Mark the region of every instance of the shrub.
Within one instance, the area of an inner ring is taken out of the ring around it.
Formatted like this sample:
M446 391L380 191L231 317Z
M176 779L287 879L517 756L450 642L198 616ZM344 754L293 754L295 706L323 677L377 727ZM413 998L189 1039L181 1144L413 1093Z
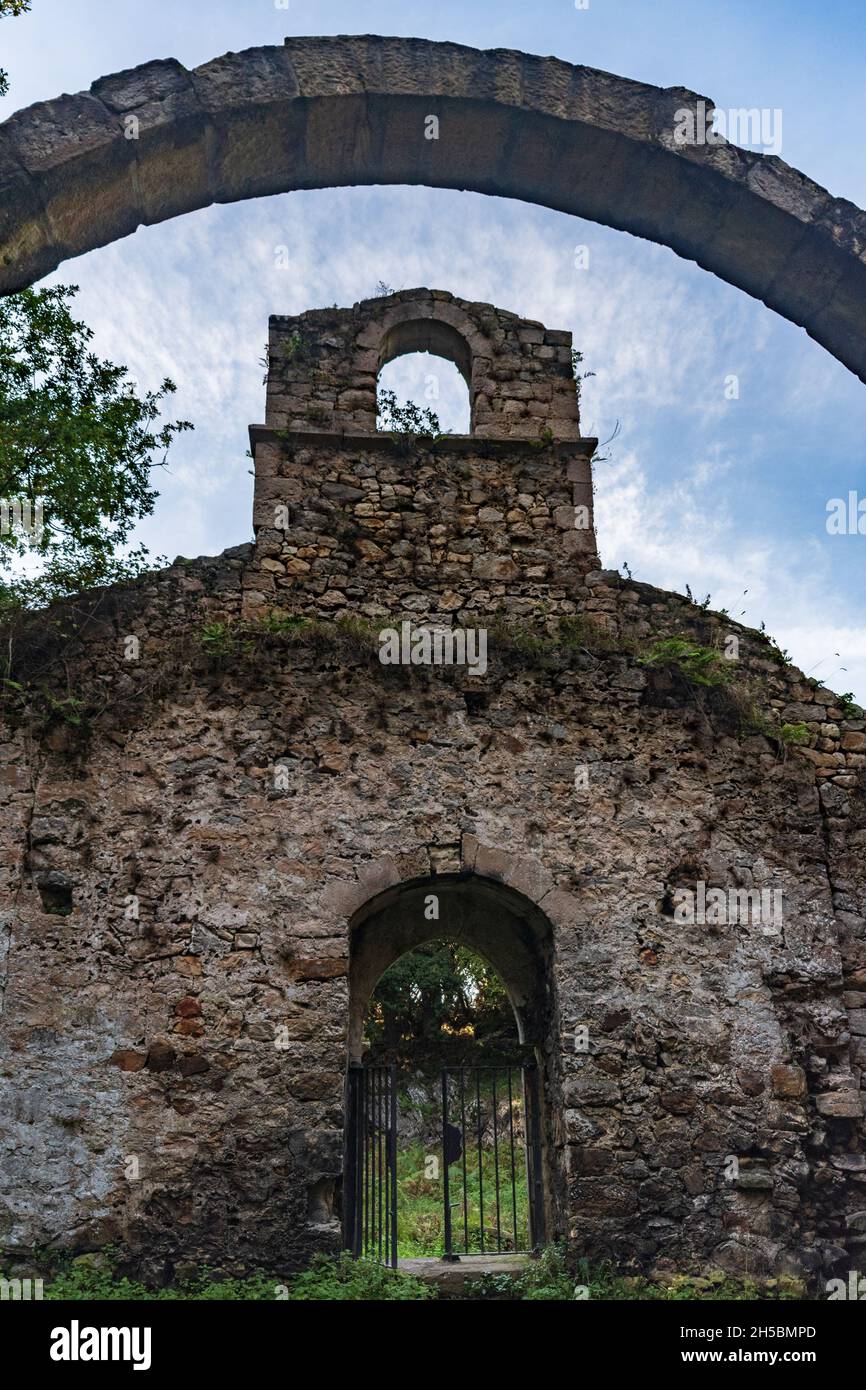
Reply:
M194 1279L182 1281L175 1287L151 1289L139 1282L117 1275L108 1263L100 1259L92 1263L87 1260L64 1264L46 1284L44 1298L49 1301L275 1301L280 1284L276 1278L259 1273L245 1278L214 1277L213 1272L205 1267Z
M437 1291L416 1277L380 1265L370 1260L352 1258L346 1251L338 1257L317 1255L307 1270L294 1278L289 1287L289 1301L325 1300L334 1301L419 1301L437 1298Z
M731 679L731 672L723 663L717 650L694 643L679 637L667 637L657 641L645 656L639 659L639 664L650 667L673 668L692 684L709 687L725 684Z
M807 744L811 736L807 725L801 722L793 724L784 722L781 726L780 738L784 744L797 746Z

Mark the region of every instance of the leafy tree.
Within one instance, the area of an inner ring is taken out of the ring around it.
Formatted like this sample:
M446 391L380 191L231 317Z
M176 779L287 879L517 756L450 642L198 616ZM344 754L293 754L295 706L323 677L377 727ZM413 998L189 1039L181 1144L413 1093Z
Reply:
M125 368L99 358L89 347L93 332L70 314L69 304L77 286L59 286L16 293L0 301L0 605L37 607L67 595L132 576L144 567L146 552L142 546L123 559L116 555L138 520L152 512L157 494L149 483L154 462L162 464L174 434L193 427L186 421L158 425L162 402L176 387L166 378L159 389L139 395Z
M17 16L30 10L30 0L0 0L0 17L7 16ZM5 95L8 90L8 74L0 68L0 96Z
M491 1053L515 1050L517 1025L501 978L486 961L463 945L441 939L423 945L401 957L383 974L372 996L367 1017L366 1038L376 1052L393 1059L423 1065L477 1054L479 1046Z

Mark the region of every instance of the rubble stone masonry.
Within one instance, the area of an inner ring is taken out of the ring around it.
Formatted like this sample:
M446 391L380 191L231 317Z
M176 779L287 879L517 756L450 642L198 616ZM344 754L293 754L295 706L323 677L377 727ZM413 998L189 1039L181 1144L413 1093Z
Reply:
M574 527L575 508L591 507L590 441L581 439L569 336L436 291L416 291L272 322L267 422L254 428L256 541L75 603L58 631L43 614L15 634L13 670L26 695L10 700L0 753L2 892L0 934L0 1250L24 1268L36 1249L87 1251L115 1245L127 1269L166 1280L204 1263L228 1272L296 1269L316 1250L340 1248L346 1066L359 979L358 926L398 914L420 884L442 892L442 925L501 954L503 974L538 971L526 994L526 1029L541 1064L548 1234L567 1236L576 1252L630 1269L829 1274L866 1265L866 1168L862 1079L866 1073L866 725L860 711L794 670L765 637L684 599L599 568L592 529ZM376 434L376 374L389 357L426 346L457 361L471 388L473 435L430 442ZM489 669L382 666L375 636L385 619L486 626ZM682 922L676 894L700 885L782 893L781 924ZM719 653L709 685L694 680L676 642ZM731 634L740 643L736 661L721 655Z

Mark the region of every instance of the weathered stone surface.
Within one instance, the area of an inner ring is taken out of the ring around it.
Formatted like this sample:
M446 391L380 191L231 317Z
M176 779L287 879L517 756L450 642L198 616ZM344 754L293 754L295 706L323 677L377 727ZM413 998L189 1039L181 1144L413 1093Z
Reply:
M772 1084L774 1094L781 1097L799 1098L806 1095L808 1090L806 1075L800 1067L777 1066L772 1069Z
M777 158L721 143L679 143L682 111L695 112L703 99L684 89L661 89L551 58L413 39L358 36L289 39L284 46L255 48L214 59L191 72L170 59L97 80L89 92L31 106L0 125L0 290L25 287L71 257L128 234L138 226L211 204L299 188L400 182L464 188L537 202L655 240L743 289L798 325L866 380L864 312L866 217L855 205L831 195ZM424 140L424 122L432 112L440 119L440 139ZM128 118L138 119L136 138L128 138ZM553 339L546 352L568 351Z
M112 1064L119 1067L123 1071L136 1071L144 1067L146 1060L145 1054L129 1049L117 1049L109 1059Z
M365 301L348 310L319 310L271 320L267 424L250 430L257 470L254 506L259 575L248 577L248 608L261 607L263 598L326 615L347 604L367 616L422 617L469 625L481 610L489 614L492 599L505 613L523 614L527 598L546 599L550 615L569 613L581 573L597 568L589 460L596 441L580 439L577 395L569 351L563 364L539 356L549 334L536 330L540 344L520 345L524 321L491 305L466 303L444 292L419 288ZM443 328L448 331L437 345L464 370L470 389L472 436L432 439L376 433L376 377L345 406L345 384L358 378L359 358L371 351L382 364L397 352L420 350ZM489 400L478 391L480 363L509 356L514 362ZM521 387L521 416L505 414L503 407ZM553 396L563 401L562 415L549 415ZM565 545L561 515L570 517L571 532ZM584 499L577 528L577 495Z
M816 1095L816 1105L820 1114L839 1118L859 1119L863 1114L863 1103L858 1092L839 1091Z
M287 405L320 369L339 412L338 386L361 375L357 352L380 357L392 332L406 351L410 324L472 336L449 346L472 380L478 343L505 344L495 388L528 387L538 405L564 365L533 350L569 347L562 334L432 290L271 324L276 347L304 329L312 343L305 363L283 356L265 434L254 432L257 504L289 507L285 529L258 514L255 543L145 577L103 596L40 681L82 691L88 733L13 716L0 736L0 1023L0 1243L5 1249L122 1247L129 1265L158 1277L182 1260L228 1269L290 1269L340 1244L346 1061L360 1058L363 1010L379 975L404 949L447 932L479 949L501 974L537 1063L544 1098L543 1167L550 1236L567 1235L580 1253L643 1269L819 1269L841 1256L859 1259L864 1167L861 1075L866 1067L866 796L824 780L847 766L841 740L860 731L798 672L769 659L767 640L682 599L601 569L590 549L573 556L554 514L588 473L586 440L537 449L538 435L441 440L434 454L401 449L346 417L338 430L294 425ZM792 708L822 733L824 764L741 728L722 695L641 663L646 647L674 635L718 647L733 628L741 641L737 675L774 720ZM488 631L488 671L382 665L376 631L402 613L419 622L471 623ZM742 895L781 892L785 911L769 932L750 910L719 925L679 920L673 893L700 883ZM515 577L480 581L472 562L507 557ZM201 642L206 625L223 624L225 651ZM119 659L128 634L139 636L139 662Z

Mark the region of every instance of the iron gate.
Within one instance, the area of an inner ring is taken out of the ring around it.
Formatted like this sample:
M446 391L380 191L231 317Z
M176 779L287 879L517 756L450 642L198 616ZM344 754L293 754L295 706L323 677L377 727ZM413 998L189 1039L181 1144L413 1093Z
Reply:
M397 1265L397 1093L396 1070L393 1066L352 1066L349 1070L347 1149L346 1217L345 1224L349 1247L356 1257L363 1256L393 1267Z
M544 1242L538 1071L533 1063L519 1065L482 1065L447 1067L441 1071L441 1145L426 1161L436 1178L442 1178L442 1257L454 1261L462 1256L533 1250ZM398 1258L398 1074L394 1066L354 1066L349 1067L346 1145L345 1222L346 1243L356 1257L364 1256L394 1268Z
M527 1251L543 1244L543 1199L537 1070L533 1063L515 1066L495 1065L445 1068L442 1073L442 1122L444 1259L453 1260L462 1255Z

